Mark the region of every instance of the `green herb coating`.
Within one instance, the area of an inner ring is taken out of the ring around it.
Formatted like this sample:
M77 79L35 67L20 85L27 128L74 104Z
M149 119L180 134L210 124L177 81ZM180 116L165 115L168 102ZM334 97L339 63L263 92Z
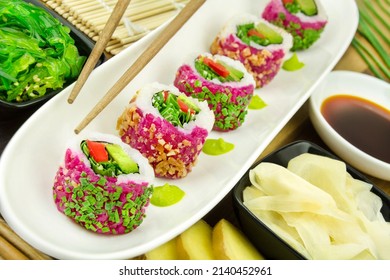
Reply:
M237 96L234 103L232 100L233 95L227 88L225 92L216 91L218 92L213 93L206 87L201 87L202 91L198 93L191 95L201 101L207 100L210 108L214 111L215 117L215 123L214 125L222 130L230 130L241 125L244 121L247 114L248 113L246 109L253 95Z
M272 20L272 23L284 29L293 36L293 47L289 50L294 51L308 49L311 45L319 39L324 29L324 27L318 29L308 28L302 28L301 24L291 21L287 21L284 13L280 12L275 20Z

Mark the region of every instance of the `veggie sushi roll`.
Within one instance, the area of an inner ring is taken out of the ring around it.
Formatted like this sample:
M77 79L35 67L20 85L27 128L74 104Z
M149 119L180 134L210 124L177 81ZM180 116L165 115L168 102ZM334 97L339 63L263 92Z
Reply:
M209 108L206 101L201 102L180 92L174 87L157 83L153 83L146 86L139 90L136 95L131 101L117 121L117 129L123 141L139 151L148 159L154 169L156 177L171 178L180 178L185 177L196 163L198 156L201 151L206 138L213 127L214 121L214 114Z
M217 54L224 55L242 62L246 68L253 76L256 83L256 87L263 87L271 81L275 77L279 70L285 55L292 46L292 36L282 29L264 20L250 14L246 14L231 19L227 25L222 29L213 42L210 49L212 54Z
M213 110L215 117L214 130L227 131L236 129L244 122L248 106L253 94L255 86L255 82L252 76L246 69L242 63L225 56L217 55L213 56L209 53L205 53L197 56L181 66L176 73L174 84L179 90L187 95L198 99L207 101L211 110Z
M102 134L97 134L84 139L78 139L67 148L65 155L64 164L60 166L55 176L53 188L53 197L58 210L88 230L103 234L124 234L136 229L143 221L146 216L145 211L149 203L153 188L149 183L154 177L154 172L146 159L136 150L123 143L119 137Z
M262 17L266 20L274 24L283 28L293 36L293 44L292 51L307 49L316 41L320 38L321 33L322 33L327 22L327 17L323 7L322 6L319 1L311 0L271 0L267 5L262 14Z

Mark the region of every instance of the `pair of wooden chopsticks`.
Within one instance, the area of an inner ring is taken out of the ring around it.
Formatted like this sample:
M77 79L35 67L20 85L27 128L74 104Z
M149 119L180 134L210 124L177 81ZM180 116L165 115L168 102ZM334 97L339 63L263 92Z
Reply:
M139 57L133 64L119 79L114 85L89 113L75 129L76 134L80 133L130 82L151 60L159 51L185 23L201 6L206 0L191 0L162 32ZM101 54L107 41L107 34L103 38L103 33L102 38L98 40L99 48L95 51L93 50L94 55L91 54L74 88L67 102L72 103L78 94L88 77ZM111 23L109 28L105 27L102 33L111 32L111 28L115 29L115 23L116 25L121 17L113 13L122 14L125 9L123 6L115 8L107 24ZM113 19L118 21L110 23L112 17ZM126 1L122 1L128 3L130 0Z
M53 259L48 256L36 250L23 240L14 232L12 230L0 216L0 259L11 260L25 260L29 259L36 260L46 260Z
M85 64L80 74L78 79L75 84L67 101L71 104L76 98L95 66L99 58L103 52L109 40L111 39L112 35L119 23L131 0L119 0L115 6L101 34Z

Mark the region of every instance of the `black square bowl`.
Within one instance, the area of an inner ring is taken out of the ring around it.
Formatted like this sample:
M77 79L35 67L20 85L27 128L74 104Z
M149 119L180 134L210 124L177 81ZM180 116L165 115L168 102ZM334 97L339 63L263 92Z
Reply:
M307 141L300 140L289 144L275 151L252 165L251 167L238 182L233 189L233 203L235 212L243 231L258 250L263 254L266 259L275 260L303 260L306 258L298 252L276 234L269 228L246 207L243 203L243 191L246 187L251 185L248 172L262 162L271 162L286 167L289 161L300 154L307 153L315 154L328 157L339 160L341 160L331 153L315 144ZM384 192L367 179L364 175L347 165L347 172L356 179L364 181L373 185L371 191L377 195L382 199L383 204L381 211L386 221L390 221L390 197Z
M21 114L27 111L31 113L37 109L47 101L57 94L76 80L73 80L69 80L64 84L63 88L49 91L43 96L38 98L19 103L15 102L8 102L0 99L0 119L3 120L10 119ZM78 50L80 55L88 57L92 51L94 46L94 42L87 36L65 19L47 6L38 0L23 0L36 6L40 7L50 13L54 17L60 21L63 25L70 28L70 36L75 40L75 44ZM97 63L95 67L101 65L106 59L105 55L102 54Z

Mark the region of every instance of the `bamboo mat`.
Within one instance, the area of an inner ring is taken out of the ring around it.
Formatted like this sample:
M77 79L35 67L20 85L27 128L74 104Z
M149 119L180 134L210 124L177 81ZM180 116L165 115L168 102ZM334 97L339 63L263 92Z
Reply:
M189 0L132 0L106 48L106 52L112 55L115 55L146 35L146 34L169 20L179 12ZM40 0L71 23L90 38L96 42L107 21L110 16L113 9L118 0Z

